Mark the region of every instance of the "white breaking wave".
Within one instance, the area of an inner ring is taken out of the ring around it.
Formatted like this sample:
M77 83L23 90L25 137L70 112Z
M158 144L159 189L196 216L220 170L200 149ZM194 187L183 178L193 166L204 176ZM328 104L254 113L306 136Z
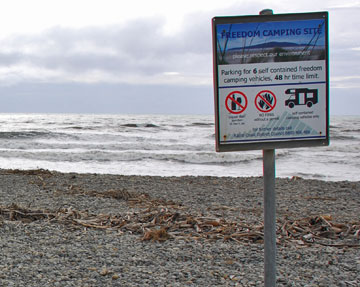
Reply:
M262 151L255 151L216 153L214 131L213 115L115 115L37 114L0 114L0 168L11 168L28 169L41 168L66 172L126 174L171 176L194 175L225 176L262 176ZM360 160L360 117L335 117L331 119L330 136L330 146L326 147L283 149L276 149L276 175L282 177L300 176L308 178L331 180L359 180Z

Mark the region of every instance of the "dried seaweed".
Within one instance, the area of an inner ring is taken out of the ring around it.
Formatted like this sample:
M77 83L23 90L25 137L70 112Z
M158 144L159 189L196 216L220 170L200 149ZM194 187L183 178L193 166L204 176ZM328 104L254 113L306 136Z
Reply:
M311 244L316 243L321 245L343 247L341 246L356 247L360 247L360 244L352 242L359 242L360 238L360 222L341 223L333 222L332 215L318 215L320 216L308 217L297 220L287 221L282 225L280 234L286 238L290 238L296 240L301 244Z
M229 221L222 217L208 217L195 210L191 210L180 204L169 200L151 198L148 194L129 191L124 188L108 190L100 192L86 190L81 186L69 184L55 191L55 194L74 194L88 196L109 198L124 201L131 207L135 207L135 211L115 215L103 214L93 214L86 211L80 211L73 208L63 208L55 211L47 210L38 210L21 207L15 204L8 206L0 206L0 219L28 223L36 221L46 221L53 223L65 224L77 228L88 228L113 230L119 233L130 233L139 235L143 241L190 240L218 240L240 242L263 242L264 237L263 232L264 227L262 223L255 225L238 222ZM278 219L277 226L277 240L279 244L289 242L304 245L318 244L327 246L360 248L360 222L334 222L330 215L319 215L297 219ZM57 184L51 181L53 173L45 170L33 170L27 171L9 170L5 172L16 174L26 174L35 176L32 182L42 188L53 187ZM218 206L215 210L235 210L229 206ZM307 199L333 200L333 198L312 197Z
M46 210L41 211L22 208L14 204L8 207L0 206L0 215L5 220L28 222L44 220L85 228L117 230L120 234L126 232L141 235L141 240L162 241L171 239L200 240L198 239L219 240L241 242L263 242L263 225L251 226L244 223L229 222L222 218L211 218L182 212L180 208L159 206L152 201L149 207L144 209L140 212L134 212L121 215L93 214L86 211L79 211L72 208L66 208L53 212ZM302 245L307 244L317 244L340 247L360 247L360 245L353 242L359 242L360 230L360 223L335 223L330 216L319 215L321 216L310 217L285 222L279 225L278 232L278 242L294 242Z

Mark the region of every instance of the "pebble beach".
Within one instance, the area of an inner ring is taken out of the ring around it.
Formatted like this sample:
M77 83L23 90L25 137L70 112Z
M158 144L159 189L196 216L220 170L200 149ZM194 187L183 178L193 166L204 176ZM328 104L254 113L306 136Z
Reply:
M63 173L44 170L0 170L0 248L1 252L0 273L0 286L263 286L264 269L263 258L263 179L259 177L209 177L195 176L173 177ZM360 286L360 182L343 181L335 182L303 179L299 177L276 179L277 207L277 286Z

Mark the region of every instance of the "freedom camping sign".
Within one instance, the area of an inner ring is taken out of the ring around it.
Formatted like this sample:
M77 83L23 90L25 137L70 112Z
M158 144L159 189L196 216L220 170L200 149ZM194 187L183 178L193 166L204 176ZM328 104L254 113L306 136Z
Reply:
M329 141L328 100L329 95L328 72L328 12L281 14L252 16L216 17L212 19L213 39L215 111L216 127L216 151L230 151L256 149L266 149L323 145L328 145Z

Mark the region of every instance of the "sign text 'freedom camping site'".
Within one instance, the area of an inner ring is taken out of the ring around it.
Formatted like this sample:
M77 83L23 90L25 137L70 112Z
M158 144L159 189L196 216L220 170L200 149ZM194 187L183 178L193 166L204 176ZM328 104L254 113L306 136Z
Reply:
M213 18L214 87L215 91L216 139L217 151L230 151L256 149L272 149L276 148L327 145L329 141L328 125L328 15L326 11L315 13L282 14L254 16L219 17Z

